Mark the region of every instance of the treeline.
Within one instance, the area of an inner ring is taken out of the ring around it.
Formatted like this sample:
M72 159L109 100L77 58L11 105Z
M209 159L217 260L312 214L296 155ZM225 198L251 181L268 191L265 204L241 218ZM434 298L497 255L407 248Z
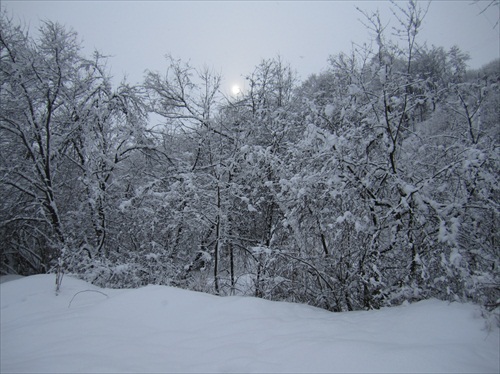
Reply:
M499 207L500 59L476 71L467 71L468 55L455 46L449 50L417 43L423 12L412 1L404 8L397 8L399 35L389 38L378 15L366 14L366 24L375 36L372 45L355 46L351 52L330 57L328 69L299 83L290 67L279 58L263 60L247 78L247 89L231 99L220 94L221 77L168 56L166 72L146 72L143 85L112 85L102 55L82 56L77 35L56 23L44 22L36 41L2 13L0 36L0 198L1 273L31 274L50 272L72 274L105 287L135 287L152 283L176 286L224 295L237 294L306 303L335 311L374 308L433 297L448 300L471 300L491 308L497 307L500 296ZM162 121L156 125L147 118L153 114Z

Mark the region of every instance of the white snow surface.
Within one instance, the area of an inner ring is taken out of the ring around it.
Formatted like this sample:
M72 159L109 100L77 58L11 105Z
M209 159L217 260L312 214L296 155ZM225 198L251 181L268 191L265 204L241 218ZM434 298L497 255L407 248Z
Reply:
M248 297L221 297L164 286L148 286L137 289L102 289L67 275L63 280L61 292L57 297L54 291L54 275L37 275L0 283L1 309L0 373L102 373L106 372L135 373L176 372L203 373L298 373L340 372L415 373L498 373L500 369L499 345L500 335L496 327L488 331L476 305L429 300L402 306L371 311L335 313L304 305L269 301Z

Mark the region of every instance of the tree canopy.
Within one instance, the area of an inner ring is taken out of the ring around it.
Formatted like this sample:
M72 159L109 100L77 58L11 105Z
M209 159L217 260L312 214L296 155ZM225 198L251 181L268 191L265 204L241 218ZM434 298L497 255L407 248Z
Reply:
M399 26L396 36L386 31L378 14L365 14L366 25L374 35L374 42L331 57L327 69L300 82L289 65L279 57L264 60L246 77L248 89L229 99L220 93L221 76L167 55L165 72L148 71L142 85L132 86L124 82L113 88L102 54L83 57L76 33L50 21L43 24L36 40L2 13L0 20L0 234L2 238L1 273L33 274L51 272L59 274L70 273L99 285L109 287L133 287L148 284L165 284L223 295L240 294L312 304L333 311L367 309L434 297L445 300L471 300L494 310L500 297L499 204L500 59L474 72L467 67L468 54L453 46L450 50L421 43L418 37L425 11L413 1L404 6L394 6Z

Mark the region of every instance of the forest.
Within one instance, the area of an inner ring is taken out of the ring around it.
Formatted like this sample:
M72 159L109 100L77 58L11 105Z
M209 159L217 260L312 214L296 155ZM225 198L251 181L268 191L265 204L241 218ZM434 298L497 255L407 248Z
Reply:
M500 58L476 70L467 68L468 54L457 47L429 46L418 38L425 11L413 2L395 8L396 32L387 29L377 13L364 13L365 25L374 38L371 44L353 45L352 51L330 56L326 70L301 81L281 56L263 60L246 77L246 90L230 97L221 93L222 75L167 55L164 71L146 71L142 84L114 83L101 52L84 57L77 33L55 22L44 22L36 39L4 12L0 16L0 274L54 274L57 290L67 273L102 287L131 288L151 284L166 285L221 295L249 295L266 299L303 303L334 311L372 309L431 298L475 302L492 311L500 306L500 147Z

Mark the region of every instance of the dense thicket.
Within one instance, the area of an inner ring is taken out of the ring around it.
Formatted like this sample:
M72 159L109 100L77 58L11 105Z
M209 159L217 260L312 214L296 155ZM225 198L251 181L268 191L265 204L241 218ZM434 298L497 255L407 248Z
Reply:
M456 46L449 50L416 42L424 13L413 2L397 10L397 34L389 40L377 14L366 14L367 26L375 36L373 45L356 46L350 53L330 57L328 69L299 83L290 67L279 58L262 61L247 78L247 91L229 99L220 93L221 78L208 70L199 70L168 56L166 72L147 72L143 85L133 87L124 83L113 89L102 56L82 57L75 34L52 22L44 23L36 41L2 14L0 41L0 176L1 180L0 233L2 238L1 273L31 274L45 272L72 273L102 286L117 287L165 284L221 294L249 294L270 299L303 302L336 311L372 308L432 297L451 300L472 300L495 309L500 298L499 205L500 60L474 72L467 69L467 55ZM154 113L161 123L155 125L147 116Z

